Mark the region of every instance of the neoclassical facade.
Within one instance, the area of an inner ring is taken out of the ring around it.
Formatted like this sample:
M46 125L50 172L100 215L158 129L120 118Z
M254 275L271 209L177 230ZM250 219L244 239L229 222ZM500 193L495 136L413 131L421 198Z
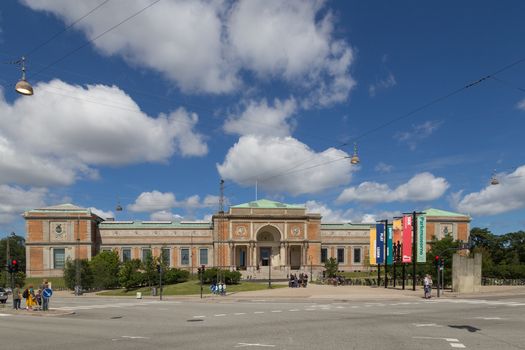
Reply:
M334 223L324 223L320 214L308 212L304 205L292 205L263 199L257 201L231 206L227 212L214 214L210 222L172 221L126 221L104 220L88 209L66 204L27 211L23 215L26 221L26 264L28 277L41 276L49 277L62 275L65 261L69 258L90 259L100 251L112 250L118 253L122 261L133 259L143 259L150 254L161 257L168 266L187 269L194 272L201 265L237 269L246 277L265 278L270 274L275 278L284 278L291 273L303 271L316 274L321 271L326 259L333 257L337 259L341 271L359 271L368 269L369 241L370 224ZM434 236L439 238L448 233L464 241L468 240L470 216L430 208L427 212L427 241Z

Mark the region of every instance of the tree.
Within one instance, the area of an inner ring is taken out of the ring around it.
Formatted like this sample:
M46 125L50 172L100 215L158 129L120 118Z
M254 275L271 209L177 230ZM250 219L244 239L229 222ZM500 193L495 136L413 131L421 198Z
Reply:
M118 274L119 284L127 290L137 287L141 286L144 282L144 275L140 270L142 267L142 262L138 259L134 259L128 261L121 265Z
M25 273L26 264L25 261L25 238L17 235L12 234L8 236L0 239L0 267L7 266L9 260L16 259L19 265L19 271ZM10 286L10 277L5 267L0 270L1 275L0 278L0 286ZM7 243L9 240L9 246L10 256L8 260L7 253Z
M114 251L102 251L94 257L92 259L90 262L90 266L93 273L93 287L102 289L113 288L118 287L119 284L118 275L120 264L118 253Z
M93 284L93 273L90 267L89 261L85 259L79 261L76 259L67 259L64 268L64 279L67 289L74 289L77 284L76 277L77 262L80 269L80 285L82 289L87 289L92 288Z
M330 257L325 263L325 269L326 275L329 279L330 278L336 277L337 272L339 263L337 261L334 257Z

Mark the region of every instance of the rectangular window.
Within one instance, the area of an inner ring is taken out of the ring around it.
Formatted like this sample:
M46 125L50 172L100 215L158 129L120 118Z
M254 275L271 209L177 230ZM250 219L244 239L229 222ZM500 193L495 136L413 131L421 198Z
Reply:
M326 248L321 248L321 263L325 263L327 261L328 253L328 249Z
M131 249L129 248L125 248L123 249L122 250L122 262L126 262L131 260Z
M65 264L65 249L63 248L59 249L55 248L54 250L53 248L53 263L54 269L63 269Z
M340 263L344 263L345 259L344 260L344 255L345 249L343 248L338 248L337 251L337 262Z
M356 248L353 249L353 260L354 264L361 264L361 248L356 247Z
M189 265L189 258L190 260L189 252L189 248L181 248L181 265Z
M168 248L162 248L162 261L163 265L168 266L169 268L170 264L170 249Z
M149 248L143 248L142 251L142 261L145 262L148 258L152 256L151 249Z
M206 248L201 248L199 251L199 260L201 265L207 265L208 263L208 249Z

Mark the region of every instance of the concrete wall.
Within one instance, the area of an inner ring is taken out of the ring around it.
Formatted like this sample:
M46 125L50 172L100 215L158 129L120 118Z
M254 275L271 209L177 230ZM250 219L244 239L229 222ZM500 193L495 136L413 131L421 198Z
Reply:
M452 291L460 293L474 293L479 292L481 284L481 278L482 254L475 254L474 258L458 255L460 254L453 254L452 277Z

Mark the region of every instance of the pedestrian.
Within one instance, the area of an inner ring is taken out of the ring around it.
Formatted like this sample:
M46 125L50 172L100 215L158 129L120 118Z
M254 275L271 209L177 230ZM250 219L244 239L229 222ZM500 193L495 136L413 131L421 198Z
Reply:
M308 275L305 273L303 277L304 286L306 289L308 282Z
M432 280L430 276L430 275L426 274L423 281L424 289L424 298L427 299L431 298L431 290Z
M222 295L226 295L226 285L225 282L222 286Z
M36 309L37 310L41 311L42 309L42 289L38 289L38 290L35 295L36 305L37 306Z
M21 296L20 287L17 283L16 285L13 291L12 290L13 300L13 307L15 310L19 310L20 308L21 300Z
M36 303L35 302L35 295L34 290L32 285L29 285L24 291L23 297L26 299L26 310L32 310Z
M46 283L42 292L42 301L43 311L48 311L49 309L49 300L52 294L52 290L47 283Z

